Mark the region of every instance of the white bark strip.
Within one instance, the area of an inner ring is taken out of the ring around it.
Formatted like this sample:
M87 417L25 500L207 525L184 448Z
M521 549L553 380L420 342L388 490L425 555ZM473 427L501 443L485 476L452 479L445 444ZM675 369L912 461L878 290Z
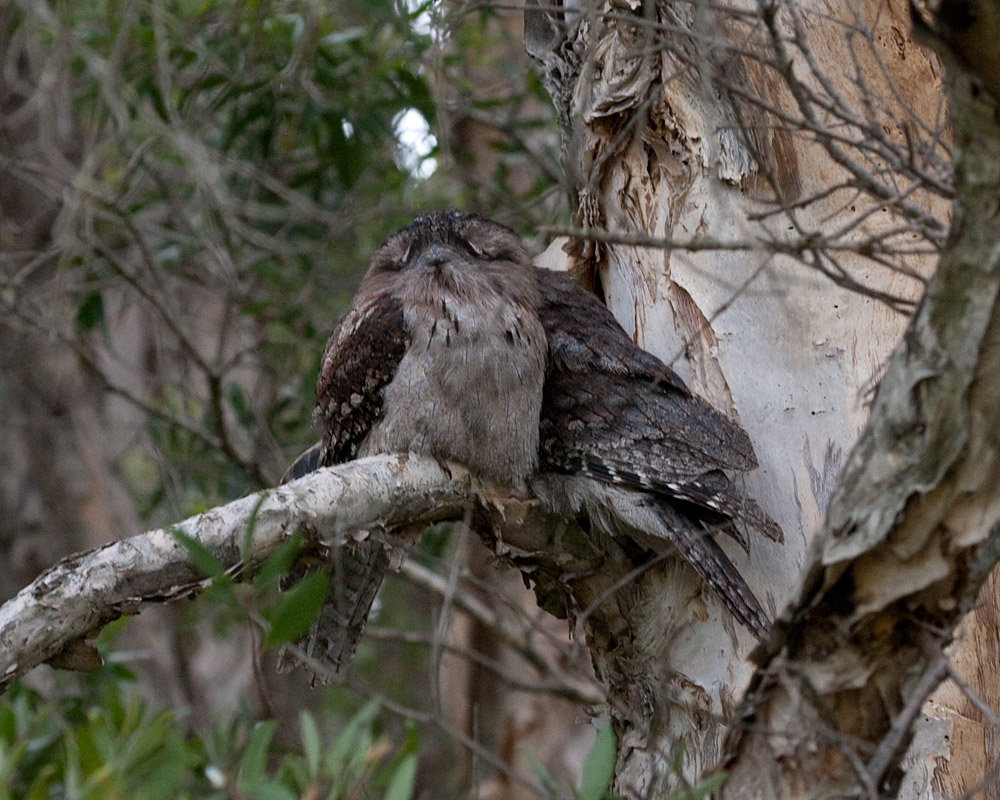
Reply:
M0 690L32 668L66 652L65 665L87 666L94 654L80 641L117 617L136 613L143 602L173 600L204 587L205 581L174 532L196 539L229 570L236 571L259 564L299 527L309 525L327 536L345 536L406 521L432 521L460 514L473 498L469 476L454 469L452 478L431 458L396 455L369 458L316 472L278 488L266 490L210 510L169 528L150 531L68 558L54 565L0 608Z

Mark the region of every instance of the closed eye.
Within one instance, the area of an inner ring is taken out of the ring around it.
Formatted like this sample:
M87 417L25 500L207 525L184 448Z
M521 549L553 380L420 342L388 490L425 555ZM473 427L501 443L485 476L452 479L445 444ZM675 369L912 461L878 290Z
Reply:
M404 269L408 263L411 255L414 250L414 242L409 240L404 253L400 257L398 246L390 247L384 247L377 251L374 257L372 265L373 270L381 272L398 272Z
M469 253L477 258L481 258L489 259L489 255L474 243L463 239L462 242Z
M386 258L373 264L373 268L377 271L382 272L398 272L402 270L406 264L405 260Z
M512 261L517 261L517 255L515 251L511 249L485 250L470 241L462 241L468 252L477 258L488 261L499 261L503 260Z

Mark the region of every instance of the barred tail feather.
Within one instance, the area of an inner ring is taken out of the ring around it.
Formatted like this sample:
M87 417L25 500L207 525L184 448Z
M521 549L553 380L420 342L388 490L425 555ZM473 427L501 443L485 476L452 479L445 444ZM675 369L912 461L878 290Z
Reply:
M363 635L374 600L390 565L390 561L385 549L379 541L371 538L362 542L341 547L332 553L328 563L319 568L330 569L332 574L326 601L307 633L298 643L305 655L316 660L334 672L341 673L347 668ZM285 650L279 662L279 670L287 671L301 663L292 652ZM313 682L327 683L328 676L321 671L313 670Z
M729 558L707 532L697 530L690 526L678 525L671 513L665 523L670 531L670 539L684 557L735 617L759 638L770 627L770 620L757 598Z
M641 472L619 460L607 458L591 453L571 459L571 465L583 473L600 480L618 485L662 495L708 509L732 520L747 525L773 541L783 542L783 531L752 498L744 497L721 471L715 470L691 477L685 476L662 477L651 469ZM732 532L733 537L746 549L746 539L739 532Z

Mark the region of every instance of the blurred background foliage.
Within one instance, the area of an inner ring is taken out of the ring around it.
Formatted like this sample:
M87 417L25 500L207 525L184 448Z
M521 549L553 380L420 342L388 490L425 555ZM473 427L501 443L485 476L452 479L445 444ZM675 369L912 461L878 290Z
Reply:
M293 800L300 797L334 800L364 796L401 800L414 796L419 738L411 725L399 742L382 731L376 701L365 704L335 734L322 728L320 718L304 709L294 730L294 746L276 744L277 720L257 721L246 707L196 737L185 732L176 712L168 710L152 712L141 698L122 692L120 681L91 678L83 692L55 700L46 700L38 691L16 685L0 708L0 797L172 800L187 798L247 798L251 800Z
M464 2L270 0L15 0L0 5L0 438L0 596L9 597L62 555L179 519L277 482L290 460L318 436L310 417L321 350L379 242L420 212L448 206L477 211L513 226L537 249L534 228L564 219L567 205L559 183L558 135L550 103L522 51L519 10ZM239 587L190 604L145 612L102 637L109 667L83 678L41 670L0 702L0 794L4 797L361 797L458 796L497 778L459 743L463 735L498 747L503 725L496 685L504 669L466 668L459 700L440 697L441 600L423 584L398 580L389 582L347 685L312 689L303 675L278 677L262 644L273 593ZM457 568L469 591L495 600L494 570L439 530L429 533L419 563L425 575ZM421 713L374 714L370 686ZM554 792L576 780L548 771L541 754L534 762ZM333 757L339 730L351 730L352 743ZM466 639L445 649L460 651L481 635L468 625Z

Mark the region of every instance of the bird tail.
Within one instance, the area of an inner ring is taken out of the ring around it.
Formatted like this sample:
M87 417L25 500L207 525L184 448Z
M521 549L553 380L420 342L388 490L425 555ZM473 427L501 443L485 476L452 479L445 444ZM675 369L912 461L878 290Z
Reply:
M307 633L297 643L300 652L333 672L340 673L346 669L364 632L369 614L390 563L385 547L373 536L359 542L347 542L319 558L307 556L289 576L285 586L291 585L312 570L323 569L331 575L326 601ZM280 481L283 485L321 468L322 443L317 443L297 457ZM279 671L288 671L301 663L301 659L289 648L281 654L278 665ZM314 681L327 682L331 674L325 670L313 669Z
M372 606L390 563L389 557L381 542L372 536L362 541L335 548L328 557L311 568L331 570L331 579L325 603L307 633L297 644L303 655L336 673L342 673L350 662L363 635ZM279 661L279 671L287 671L301 663L310 668L309 662L303 662L298 653L285 649ZM314 681L326 683L331 676L326 669L313 669Z
M715 510L743 525L747 525L771 540L780 543L784 541L783 531L754 500L743 495L721 471L714 470L705 473L679 486L675 485L668 487L661 482L654 482L654 488L658 488L681 499Z
M690 565L738 621L759 637L770 627L770 621L759 601L734 564L712 537L713 528L704 519L690 513L691 509L671 498L648 491L638 491L591 478L551 474L534 479L532 486L544 507L562 517L570 519L584 517L598 530L618 540L633 540L645 550L680 557ZM718 530L725 533L730 522L723 521Z
M707 530L700 529L686 520L678 521L678 516L665 502L660 501L661 514L671 542L734 616L759 639L770 627L770 621L759 601L733 563Z
M285 472L281 479L280 484L284 484L317 470L321 465L320 461L323 447L322 442L318 442L297 457Z

